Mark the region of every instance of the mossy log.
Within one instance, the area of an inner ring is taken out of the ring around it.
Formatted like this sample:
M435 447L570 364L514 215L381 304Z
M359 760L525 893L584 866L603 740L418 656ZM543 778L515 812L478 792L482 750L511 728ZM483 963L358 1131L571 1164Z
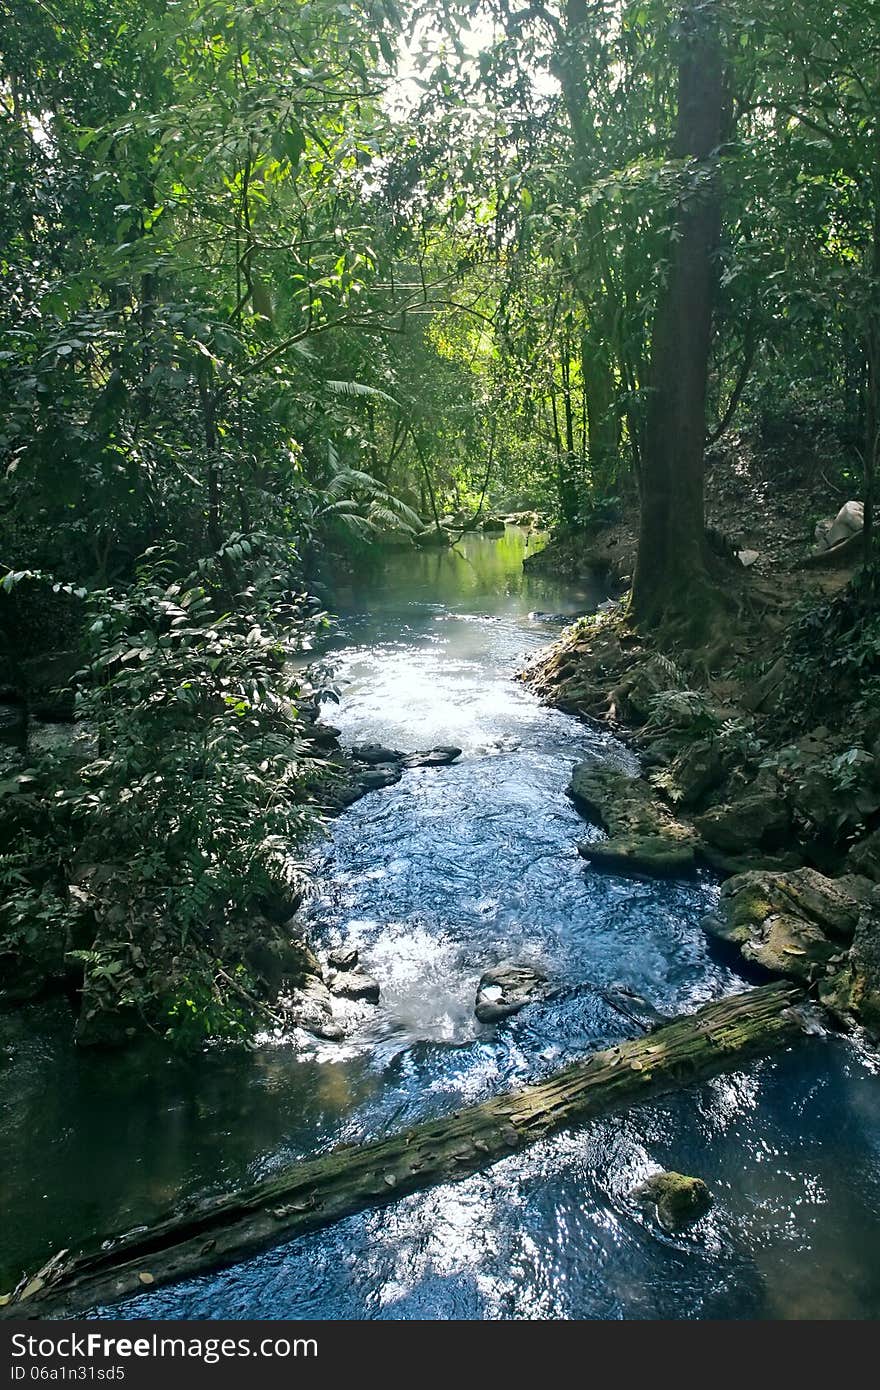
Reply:
M0 1311L2 1317L62 1317L75 1315L238 1260L272 1244L323 1227L353 1213L442 1182L458 1180L564 1127L699 1081L794 1038L802 1027L797 1005L805 996L800 986L782 981L728 997L663 1025L644 1036L595 1053L545 1081L419 1125L385 1139L356 1146L340 1146L329 1153L300 1163L247 1189L210 1199L139 1230L105 1241L99 1249L74 1255L60 1251L39 1273L21 1283Z

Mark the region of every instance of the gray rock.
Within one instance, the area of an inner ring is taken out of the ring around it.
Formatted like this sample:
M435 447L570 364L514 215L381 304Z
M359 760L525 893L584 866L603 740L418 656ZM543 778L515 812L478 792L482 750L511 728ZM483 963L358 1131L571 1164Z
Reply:
M359 1001L378 1004L380 996L380 985L374 978L359 968L336 971L328 978L329 989L334 994L353 1001Z
M371 765L390 764L401 761L404 756L402 752L388 748L382 745L372 743L368 744L355 745L351 750L351 755L354 760Z
M482 974L479 982L475 1005L475 1014L479 1021L484 1023L495 1022L514 1014L530 1003L545 996L547 992L547 976L534 966L509 962L503 962Z
M333 1000L329 988L316 976L308 978L302 986L283 999L279 999L279 1005L291 1024L326 1040L336 1041L344 1037L344 1028L333 1018Z
M694 826L701 838L711 845L727 853L737 854L754 847L771 848L784 842L790 828L790 814L786 799L773 787L760 788L754 785L746 794L729 803L721 804L694 818Z
M393 785L401 780L401 765L397 763L379 763L359 774L358 780L362 788L366 791L371 791Z
M705 918L702 925L711 935L738 946L743 958L776 973L807 981L825 973L852 940L863 910L862 903L837 880L831 880L810 867L782 873L751 871L731 877L722 887L717 913Z
M847 857L847 866L857 874L864 875L876 882L880 882L880 829L852 846Z
M607 831L610 839L586 841L578 846L578 852L595 865L619 872L651 873L665 875L687 873L695 867L696 836L690 826L679 821L645 779L587 760L574 767L568 791L579 811Z
M353 970L358 965L359 953L356 948L338 948L328 952L328 964L332 970L345 972Z
M825 546L829 548L850 537L862 531L864 527L864 506L862 502L857 500L849 500L841 507L824 537Z
M403 765L408 768L437 767L448 766L461 756L462 750L457 747L449 745L441 745L425 751L408 754L403 759Z

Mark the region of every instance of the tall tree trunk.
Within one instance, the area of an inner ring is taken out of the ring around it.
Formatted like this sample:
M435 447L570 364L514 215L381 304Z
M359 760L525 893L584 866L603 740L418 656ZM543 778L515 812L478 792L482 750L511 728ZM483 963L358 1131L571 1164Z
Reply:
M671 247L668 278L657 308L652 345L649 399L641 473L641 526L631 609L636 620L653 625L687 616L702 621L712 610L704 521L704 464L706 395L711 331L715 255L720 235L720 191L712 159L720 142L724 110L724 70L716 3L692 3L682 16L677 128L674 156L689 163Z

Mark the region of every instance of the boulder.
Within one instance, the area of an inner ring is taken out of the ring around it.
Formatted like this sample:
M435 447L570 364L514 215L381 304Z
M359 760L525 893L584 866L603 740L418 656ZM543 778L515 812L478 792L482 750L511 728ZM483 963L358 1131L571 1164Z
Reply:
M635 1189L632 1195L643 1205L653 1207L660 1225L670 1233L684 1229L705 1214L711 1205L712 1199L710 1191L702 1179L670 1171L664 1171L654 1175Z
M400 751L388 748L380 744L370 744L355 745L351 750L351 757L357 761L371 765L388 764L402 761L404 754Z
M727 853L738 854L756 847L767 849L782 844L790 829L790 813L786 801L773 786L762 787L752 784L743 795L731 802L722 804L694 817L694 826L700 837L710 845Z
M862 531L864 527L864 506L862 502L857 500L849 500L841 507L831 525L824 534L824 543L826 548L830 548L837 544Z
M380 996L380 986L376 980L358 967L347 970L338 970L331 973L328 978L329 989L334 994L353 1001L359 1001L378 1004Z
M506 530L504 520L500 518L490 517L485 517L481 523L481 530L486 533L502 533Z
M358 778L359 784L364 792L380 789L396 784L401 778L401 763L386 763L372 766L360 773Z
M359 951L355 948L338 948L328 952L328 965L332 970L345 972L353 970L357 966L359 958Z
M309 976L300 987L278 1002L285 1016L291 1024L326 1040L338 1042L344 1035L344 1027L333 1018L333 998L328 988L318 976Z
M654 782L676 803L688 809L699 804L708 792L720 784L724 776L724 764L716 740L700 739L688 743L674 756L668 767L654 777Z
M450 535L446 530L437 528L432 525L416 535L414 539L416 544L420 547L445 547L450 545Z
M462 749L449 745L442 745L423 751L419 751L406 755L402 761L405 768L441 767L450 765L461 756Z
M608 840L583 842L577 851L595 865L620 872L652 873L665 875L687 873L694 868L697 840L693 830L677 819L667 805L660 800L646 780L587 760L573 769L568 792L582 814L598 823L608 834Z
M717 911L701 923L710 935L738 946L743 958L774 972L809 982L841 962L862 914L862 903L837 880L830 879L808 867L781 873L751 871L734 876L723 885Z
M545 996L547 991L547 976L534 966L507 961L483 973L479 981L475 1005L475 1014L479 1021L485 1023L495 1022L516 1013L528 1004Z
M309 740L320 748L334 748L339 742L341 731L332 725L316 722L309 729L307 735Z
M880 830L877 830L851 847L847 856L847 867L852 871L880 883Z
M875 889L870 904L865 907L860 917L846 962L838 972L819 985L819 1001L846 1023L851 1015L855 1016L873 1039L880 1039L880 890Z

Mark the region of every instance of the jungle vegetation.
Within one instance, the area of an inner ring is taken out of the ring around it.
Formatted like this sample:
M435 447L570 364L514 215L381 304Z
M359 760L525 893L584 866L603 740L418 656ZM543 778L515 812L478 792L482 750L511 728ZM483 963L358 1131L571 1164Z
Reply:
M325 623L320 579L330 563L361 564L383 546L437 541L446 516L462 527L488 514L532 508L572 531L638 497L642 523L631 600L633 619L651 628L684 622L725 602L705 533L704 450L738 429L765 443L823 439L825 465L863 502L869 554L880 421L880 8L876 0L680 0L0 0L0 606L6 692L38 713L66 698L90 731L89 749L74 759L46 752L0 782L0 954L27 965L16 986L25 994L73 972L86 1019L110 1002L130 1033L146 1028L180 1038L248 1031L260 973L242 943L252 913L282 916L303 889L299 851L321 813L322 760L308 734L323 684L288 659L311 648Z

